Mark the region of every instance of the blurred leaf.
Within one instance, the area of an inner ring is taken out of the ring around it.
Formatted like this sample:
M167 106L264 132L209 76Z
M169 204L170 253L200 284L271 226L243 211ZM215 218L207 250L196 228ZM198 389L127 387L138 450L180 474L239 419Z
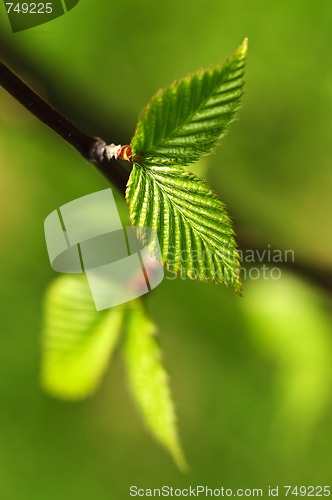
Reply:
M134 399L148 427L156 439L165 446L180 469L184 470L187 466L179 441L176 424L175 410L169 386L168 376L161 360L161 350L156 339L156 327L146 315L137 301L137 309L129 310L126 328L126 338L124 346L125 359L129 381Z
M173 83L168 87L159 91L150 101L141 116L131 143L134 157L137 163L147 165L187 165L199 159L202 155L210 153L220 137L225 133L227 127L234 117L235 113L239 107L244 81L243 81L247 44L246 39L233 56L222 65L211 67L205 70L200 70L195 73Z
M51 285L46 296L45 313L45 323L43 335L43 350L42 383L46 391L58 397L69 399L80 399L92 393L96 387L107 366L108 362L117 342L122 325L123 311L115 308L97 312L85 275L64 275L55 280Z
M329 402L331 391L331 324L321 296L304 281L291 274L284 272L279 280L267 279L246 283L246 297L242 304L242 310L250 327L249 331L253 344L268 358L274 361L276 366L274 379L275 387L273 392L276 406L274 412L275 426L282 429L288 443L292 446L297 439L303 441L307 440Z
M162 260L169 270L177 272L192 279L198 279L232 286L237 292L241 292L241 283L239 273L239 259L231 223L223 204L218 198L207 186L203 180L177 166L149 166L141 167L135 164L129 180L126 195L130 210L131 223L135 226L146 226L155 229L158 235L162 256Z

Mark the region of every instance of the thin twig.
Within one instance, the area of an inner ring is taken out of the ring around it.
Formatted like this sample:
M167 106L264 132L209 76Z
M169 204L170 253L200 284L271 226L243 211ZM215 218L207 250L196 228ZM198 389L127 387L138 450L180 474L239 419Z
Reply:
M0 60L0 85L8 92L29 111L41 121L65 140L69 144L75 148L87 161L94 164L99 171L124 195L129 175L128 170L105 154L107 146L105 142L101 139L96 137L91 137L85 134L75 125L41 97L16 75L3 63Z

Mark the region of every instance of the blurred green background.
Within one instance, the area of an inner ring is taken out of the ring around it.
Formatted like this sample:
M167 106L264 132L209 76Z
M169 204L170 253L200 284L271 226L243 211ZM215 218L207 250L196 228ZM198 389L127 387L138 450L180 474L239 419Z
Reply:
M152 440L134 409L127 387L120 351L117 355L98 393L81 404L70 404L55 400L42 393L39 386L40 346L43 293L55 275L48 262L42 222L57 206L108 186L106 181L68 146L0 89L0 206L1 210L0 367L0 498L12 500L129 499L129 485L145 487L203 485L232 488L332 484L332 366L331 297L332 241L331 222L332 150L332 64L331 59L332 5L330 1L273 2L212 0L208 2L134 0L81 2L74 10L51 23L13 35L2 3L0 7L0 44L7 63L86 132L112 142L130 142L139 112L157 89L194 70L224 60L247 35L250 39L246 92L239 118L218 150L204 165L206 179L229 207L242 248L293 249L296 263L282 268L282 278L245 280L243 299L226 289L195 282L166 280L148 297L147 305L158 327L177 405L181 438L191 469L188 474L180 474L167 454ZM120 196L124 223L128 211Z

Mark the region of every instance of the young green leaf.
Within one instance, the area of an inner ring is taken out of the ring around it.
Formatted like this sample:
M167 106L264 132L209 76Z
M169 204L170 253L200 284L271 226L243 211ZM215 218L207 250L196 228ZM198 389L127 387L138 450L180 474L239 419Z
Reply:
M187 466L179 441L177 430L174 405L171 395L167 373L161 361L161 351L156 339L156 327L145 314L137 300L135 309L128 311L126 334L124 348L125 360L128 373L128 377L134 399L148 427L156 439L165 446L180 469L184 470Z
M151 100L141 115L131 144L134 161L139 164L150 165L176 165L184 166L196 161L202 156L211 152L219 139L225 132L228 125L232 121L239 106L244 84L243 78L247 48L246 38L233 56L222 65L213 66L208 69L199 71L180 80L176 81L168 87L158 92Z
M169 270L190 278L219 283L233 287L235 291L241 292L241 282L239 274L239 259L231 223L223 204L201 179L177 166L140 166L135 164L133 168L127 188L126 196L130 209L131 223L136 226L146 226L155 229L157 233L161 249L162 260Z
M53 282L47 293L45 307L45 321L43 337L42 384L46 391L55 396L66 399L80 399L92 393L95 389L107 366L108 362L117 342L123 319L123 311L117 307L104 311L96 311L87 280L85 275L63 275Z
M231 222L222 203L201 179L181 168L210 153L233 119L238 108L243 91L243 80L247 47L246 39L233 56L222 65L199 71L158 92L147 106L139 120L131 145L134 164L127 187L126 198L129 205L132 225L151 227L157 231L162 251L162 260L168 269L193 279L223 283L241 293L241 281L239 275L239 258Z

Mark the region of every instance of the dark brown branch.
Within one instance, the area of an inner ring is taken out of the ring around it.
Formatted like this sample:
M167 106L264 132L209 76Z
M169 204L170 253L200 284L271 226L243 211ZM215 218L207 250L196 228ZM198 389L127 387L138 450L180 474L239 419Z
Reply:
M5 64L0 61L0 85L28 110L35 116L60 136L68 143L74 147L87 161L94 164L99 171L124 195L129 173L125 168L114 160L109 160L104 154L106 143L100 139L95 137L91 137L85 134L41 97L9 69Z

